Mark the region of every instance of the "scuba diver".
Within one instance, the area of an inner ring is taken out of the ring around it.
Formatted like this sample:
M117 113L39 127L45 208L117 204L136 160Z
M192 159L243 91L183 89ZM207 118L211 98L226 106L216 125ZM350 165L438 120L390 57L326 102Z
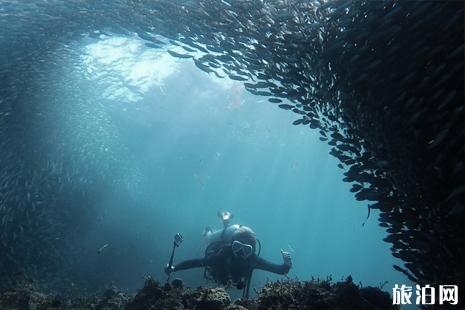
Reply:
M248 227L236 224L232 225L230 224L233 214L229 212L218 212L218 215L223 222L223 229L215 231L207 227L204 234L208 244L203 258L186 260L176 265L172 265L172 260L165 267L165 271L169 276L172 272L194 268L205 267L204 277L208 279L227 286L233 284L239 289L243 289L243 297L248 297L252 273L254 269L259 269L282 275L287 274L292 266L290 254L281 250L283 260L283 264L275 264L259 257L261 248L261 245L252 229ZM256 254L257 242L260 247Z

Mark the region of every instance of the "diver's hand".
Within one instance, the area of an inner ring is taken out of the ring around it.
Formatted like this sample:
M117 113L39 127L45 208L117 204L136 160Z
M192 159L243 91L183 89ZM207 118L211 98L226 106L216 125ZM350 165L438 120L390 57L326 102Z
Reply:
M288 267L290 269L292 266L292 262L290 254L291 253L281 250L282 258L283 256L284 265Z
M169 266L169 264L166 264L164 268L165 273L168 275L173 272L175 271L175 267L173 266Z

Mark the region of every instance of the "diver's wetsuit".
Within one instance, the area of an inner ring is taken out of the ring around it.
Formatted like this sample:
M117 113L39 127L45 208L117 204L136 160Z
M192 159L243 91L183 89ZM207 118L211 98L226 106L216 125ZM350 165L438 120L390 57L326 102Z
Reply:
M225 247L215 254L204 258L187 260L180 263L175 266L174 271L184 270L186 269L202 267L208 267L213 278L220 283L226 284L228 280L232 280L234 283L238 283L243 279L249 280L254 269L259 269L283 275L289 272L290 266L283 264L275 264L257 256L256 254L252 254L249 258L244 259L234 256L230 247Z

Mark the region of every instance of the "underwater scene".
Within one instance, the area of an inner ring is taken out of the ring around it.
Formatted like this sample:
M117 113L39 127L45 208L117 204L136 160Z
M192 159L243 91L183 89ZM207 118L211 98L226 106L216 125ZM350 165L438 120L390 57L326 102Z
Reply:
M268 0L0 0L0 309L462 309L465 284L465 216L464 3L460 1Z

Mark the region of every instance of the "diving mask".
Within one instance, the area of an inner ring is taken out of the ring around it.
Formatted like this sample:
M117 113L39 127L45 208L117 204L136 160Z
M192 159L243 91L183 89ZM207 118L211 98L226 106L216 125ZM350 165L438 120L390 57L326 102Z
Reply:
M233 241L232 246L231 244L232 251L235 256L240 257L245 259L249 257L253 254L253 248L251 245L242 243L241 242L236 240L237 241Z

